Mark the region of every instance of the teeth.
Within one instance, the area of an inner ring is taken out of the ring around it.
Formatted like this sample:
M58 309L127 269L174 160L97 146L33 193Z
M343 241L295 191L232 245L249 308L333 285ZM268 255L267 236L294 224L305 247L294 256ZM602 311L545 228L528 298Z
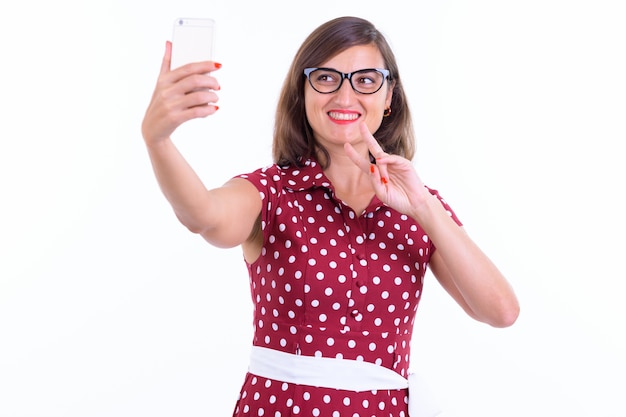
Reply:
M356 120L359 116L358 114L352 113L348 113L330 112L329 115L331 118L339 120Z

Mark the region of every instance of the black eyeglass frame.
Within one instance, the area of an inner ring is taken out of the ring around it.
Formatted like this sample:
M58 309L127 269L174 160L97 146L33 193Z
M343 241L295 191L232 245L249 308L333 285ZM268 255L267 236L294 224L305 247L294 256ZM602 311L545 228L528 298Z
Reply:
M386 80L390 80L390 70L379 68L368 68L346 73L341 72L333 68L323 67L310 67L304 69L303 72L312 88L317 92L321 94L331 94L339 90L342 86L345 79L348 79L351 87L356 93L368 95L377 93L383 86ZM362 92L357 90L352 83L352 75L367 72L375 71L380 72L384 76L383 81L375 91L369 92ZM336 89L328 92L323 92L316 89L309 75L316 70L321 70L333 72L341 76L341 80Z

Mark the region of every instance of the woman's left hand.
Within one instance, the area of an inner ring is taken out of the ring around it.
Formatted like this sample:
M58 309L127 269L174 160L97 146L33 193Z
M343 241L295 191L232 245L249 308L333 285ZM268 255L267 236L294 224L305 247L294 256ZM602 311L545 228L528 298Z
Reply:
M392 208L413 218L422 226L437 249L430 258L429 267L441 284L470 316L496 327L507 327L515 322L519 314L519 303L511 287L498 269L462 229L451 218L441 204L435 202L432 195L419 178L411 162L405 158L385 153L363 123L361 127L361 135L369 151L376 160L375 164L371 163L367 155L360 153L350 144L345 144L344 149L351 160L364 172L369 174L375 192L379 199Z
M431 196L418 175L411 161L397 155L385 153L369 130L364 122L360 126L362 137L376 162L371 163L369 158L357 152L353 146L348 143L344 145L344 149L351 160L363 171L369 174L376 196L384 203L402 213L413 216L416 212Z

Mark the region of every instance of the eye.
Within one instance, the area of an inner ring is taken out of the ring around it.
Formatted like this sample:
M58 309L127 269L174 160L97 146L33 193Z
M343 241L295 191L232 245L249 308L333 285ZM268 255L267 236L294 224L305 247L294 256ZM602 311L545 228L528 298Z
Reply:
M363 85L376 83L375 82L372 78L372 77L365 76L361 76L355 81L358 83Z
M367 93L373 92L380 88L382 84L384 78L383 74L378 71L374 70L364 70L354 74L353 79L353 84L360 92Z
M367 85L372 84L377 85L381 81L382 76L379 72L375 71L367 71L358 73L355 82L361 85Z
M338 74L335 73L330 71L316 71L315 80L317 83L328 84L334 84L338 82L339 78Z

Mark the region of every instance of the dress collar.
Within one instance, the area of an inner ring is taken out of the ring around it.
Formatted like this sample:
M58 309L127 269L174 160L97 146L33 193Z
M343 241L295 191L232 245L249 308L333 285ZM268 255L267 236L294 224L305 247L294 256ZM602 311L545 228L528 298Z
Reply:
M280 167L281 173L283 177L283 188L293 191L304 191L316 188L323 188L327 190L331 198L341 205L345 205L345 203L336 197L334 186L326 176L323 171L319 163L314 158L309 158L303 162L301 167L292 166ZM381 208L386 206L375 194L373 199L363 213L371 213Z
M281 167L281 170L284 182L282 187L294 191L302 191L314 188L321 187L325 188L334 193L334 189L331 183L322 170L321 167L317 161L313 159L306 159L301 167L291 166Z

